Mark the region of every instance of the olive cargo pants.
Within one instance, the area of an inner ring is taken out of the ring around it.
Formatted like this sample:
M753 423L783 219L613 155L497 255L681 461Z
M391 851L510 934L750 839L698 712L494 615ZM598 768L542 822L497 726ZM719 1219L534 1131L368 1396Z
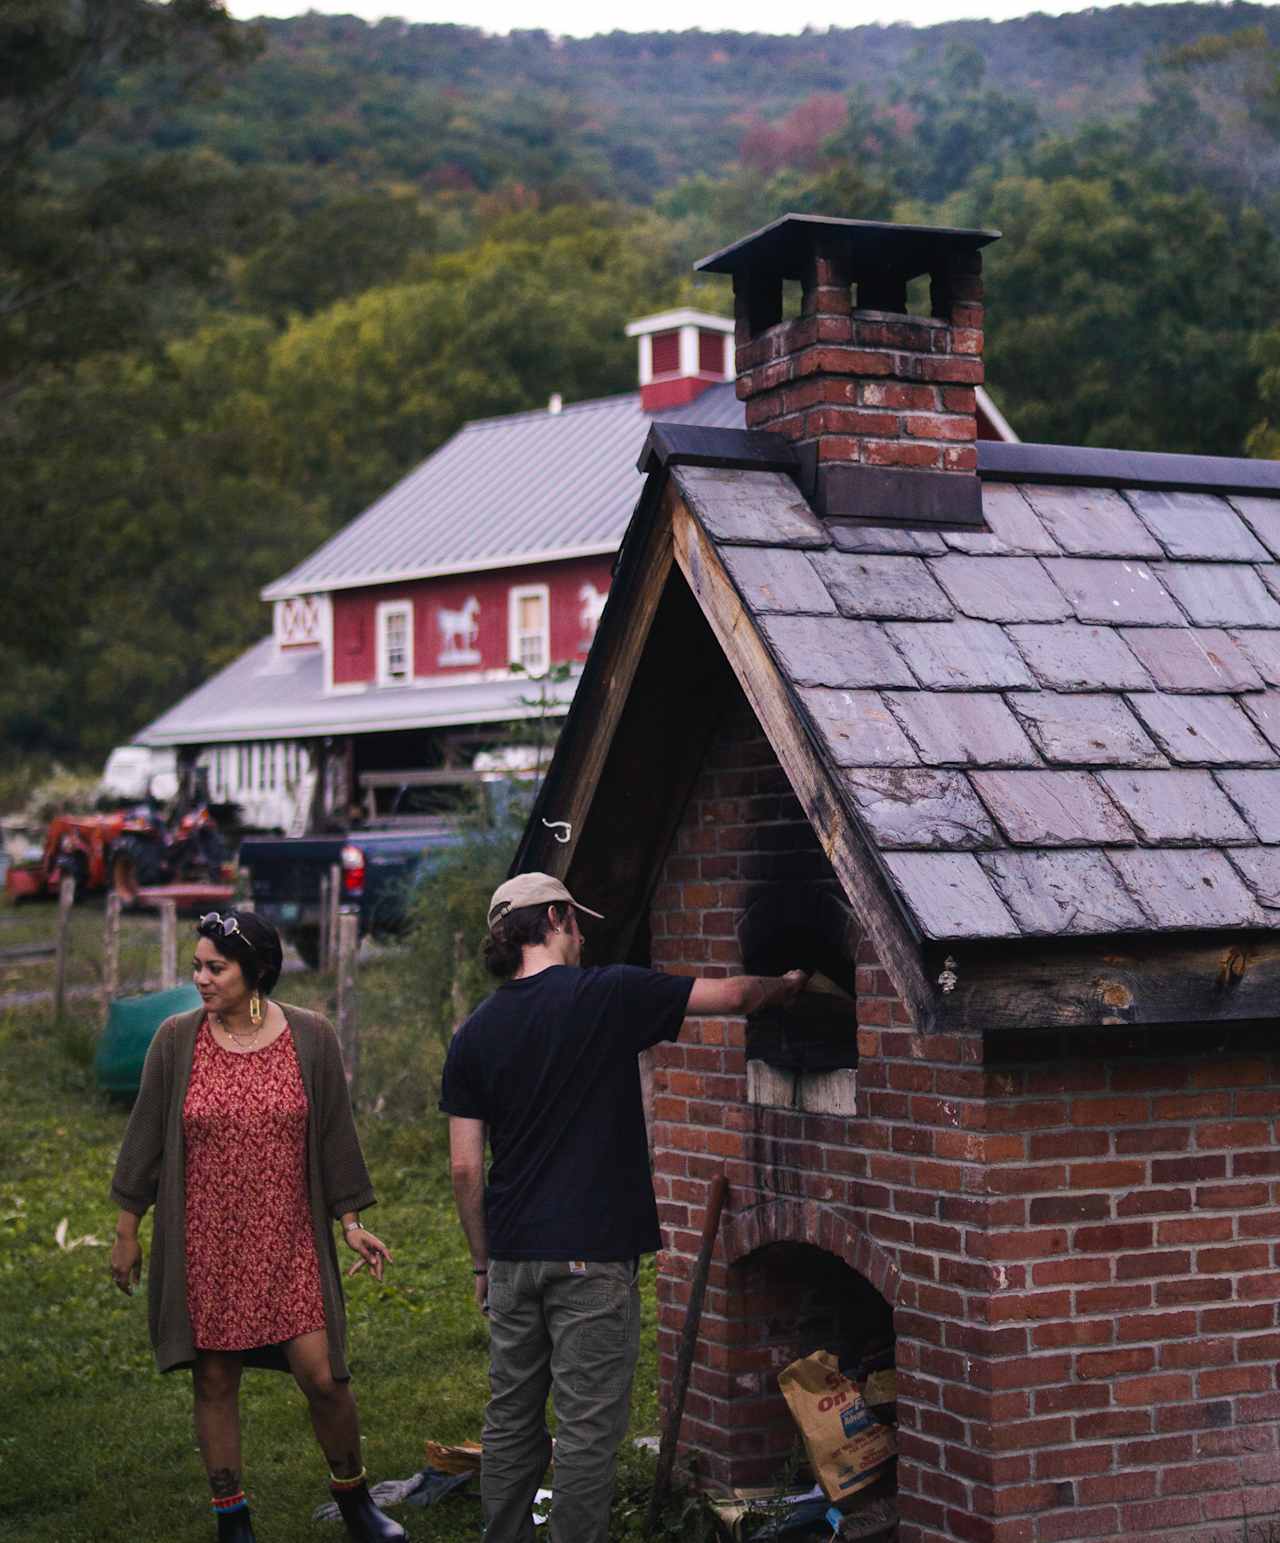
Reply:
M532 1504L552 1453L545 1415L548 1392L552 1391L557 1421L550 1543L607 1543L618 1448L628 1425L631 1386L638 1354L640 1321L637 1262L491 1261L489 1274L490 1398L484 1423L481 1486L486 1543L533 1543Z

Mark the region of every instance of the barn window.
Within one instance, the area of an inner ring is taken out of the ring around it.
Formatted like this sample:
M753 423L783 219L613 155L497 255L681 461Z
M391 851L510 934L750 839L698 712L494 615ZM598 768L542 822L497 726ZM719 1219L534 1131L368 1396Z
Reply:
M378 682L380 686L404 685L411 680L413 673L412 602L381 602L377 608Z
M532 674L544 674L550 663L549 608L549 588L545 585L513 587L510 593L509 629L509 660Z

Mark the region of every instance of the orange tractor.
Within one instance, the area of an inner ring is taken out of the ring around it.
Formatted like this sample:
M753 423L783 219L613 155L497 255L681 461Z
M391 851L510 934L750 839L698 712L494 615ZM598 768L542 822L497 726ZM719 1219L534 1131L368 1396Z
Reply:
M223 846L218 829L206 806L198 806L183 816L172 830L145 807L105 814L57 816L50 822L40 860L10 867L5 874L5 892L13 901L56 896L63 877L74 878L78 892L114 890L128 903L146 897L146 891L163 889L181 900L183 890L192 890L192 898L218 900L231 894L225 875Z

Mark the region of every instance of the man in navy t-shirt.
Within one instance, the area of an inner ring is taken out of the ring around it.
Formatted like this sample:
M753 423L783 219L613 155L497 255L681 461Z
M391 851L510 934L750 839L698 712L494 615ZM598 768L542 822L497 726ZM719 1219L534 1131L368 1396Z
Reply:
M558 1424L550 1543L606 1543L617 1451L626 1428L639 1336L638 1259L661 1246L647 1147L638 1053L664 1040L675 1040L687 1015L737 1015L788 1003L803 988L805 974L696 980L626 965L582 969L578 912L597 918L550 875L530 873L505 882L492 896L485 947L486 965L502 982L455 1033L445 1064L440 1108L450 1116L451 1162L456 1205L472 1254L477 1303L489 1311L491 1363L481 1482L486 1543L532 1543L532 1502L551 1455L544 1409L553 1390ZM487 1186L483 1174L486 1137L492 1154Z

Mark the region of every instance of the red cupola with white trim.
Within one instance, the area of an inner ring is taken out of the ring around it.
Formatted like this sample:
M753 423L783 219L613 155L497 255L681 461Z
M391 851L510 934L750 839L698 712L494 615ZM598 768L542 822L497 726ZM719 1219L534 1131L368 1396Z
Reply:
M692 309L677 309L633 320L625 329L626 335L639 340L639 378L642 410L650 414L690 403L710 386L734 378L734 361L731 343L735 323L722 317Z

